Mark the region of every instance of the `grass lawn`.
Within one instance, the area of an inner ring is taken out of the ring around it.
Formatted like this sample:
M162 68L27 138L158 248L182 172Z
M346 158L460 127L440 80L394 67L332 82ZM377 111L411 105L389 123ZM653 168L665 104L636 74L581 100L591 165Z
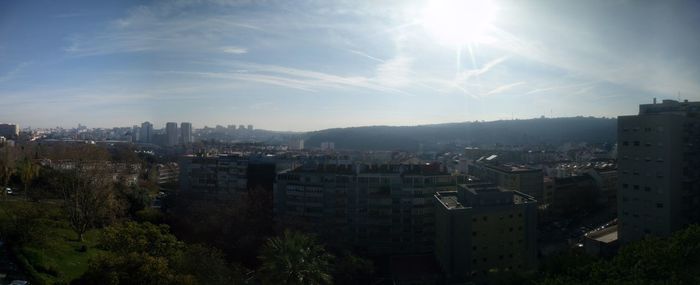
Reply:
M101 250L95 248L98 239L99 231L95 230L90 231L84 235L84 242L77 242L75 232L67 228L59 227L53 227L48 229L46 240L40 244L31 244L24 247L21 252L44 280L48 284L52 284L61 281L68 283L72 280L80 276L86 271L89 259L97 255ZM81 251L82 245L85 245L86 251Z
M67 284L72 280L80 276L86 271L89 259L99 254L101 250L95 248L98 241L100 230L92 230L84 234L83 242L77 242L77 235L69 228L58 203L34 203L23 201L1 201L0 207L8 207L8 212L0 211L0 219L10 211L22 207L39 207L43 213L40 223L41 239L31 242L19 249L20 254L24 257L29 265L33 267L38 283L51 284Z

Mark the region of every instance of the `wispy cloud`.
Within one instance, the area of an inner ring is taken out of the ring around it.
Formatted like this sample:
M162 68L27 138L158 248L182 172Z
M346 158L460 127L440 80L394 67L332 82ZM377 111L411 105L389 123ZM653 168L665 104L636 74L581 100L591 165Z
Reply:
M486 73L496 66L506 61L508 59L507 55L502 57L498 58L488 62L481 67L482 68L468 70L460 72L456 75L455 82L461 82L479 76Z
M54 15L55 18L69 18L82 17L88 15L88 13L84 12L73 12L71 13L65 13Z
M527 95L539 93L545 93L553 91L569 90L574 89L578 89L573 92L582 93L581 89L582 90L588 90L594 86L598 81L591 81L593 82L588 82L573 84L560 85L556 85L545 87L541 87L533 89L523 94Z
M379 65L376 72L378 82L385 86L396 88L404 87L411 82L411 75L410 77L411 69L412 59L404 56L398 56Z
M228 46L230 47L225 47L222 49L224 53L237 54L244 54L248 52L248 49L242 47L232 46Z
M518 86L525 84L525 82L520 81L522 82L517 82L499 86L487 92L486 91L486 95L492 95L502 93L511 89Z
M5 73L0 75L0 83L8 82L9 81L14 78L24 69L28 66L32 64L32 62L27 61L29 62L23 62L19 64L13 69Z
M351 53L356 54L374 61L376 62L383 63L385 62L385 60L372 56L364 52L356 50L350 49L346 50Z

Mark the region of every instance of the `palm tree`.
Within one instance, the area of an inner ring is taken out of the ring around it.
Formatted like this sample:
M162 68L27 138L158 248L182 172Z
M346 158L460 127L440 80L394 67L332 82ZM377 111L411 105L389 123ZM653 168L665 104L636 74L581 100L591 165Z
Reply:
M334 256L327 253L323 247L316 243L315 239L311 236L298 232L286 230L282 237L274 237L269 239L261 250L259 258L261 264L258 274L259 279L265 284L287 284L291 285L312 284L331 284L332 282L330 263Z

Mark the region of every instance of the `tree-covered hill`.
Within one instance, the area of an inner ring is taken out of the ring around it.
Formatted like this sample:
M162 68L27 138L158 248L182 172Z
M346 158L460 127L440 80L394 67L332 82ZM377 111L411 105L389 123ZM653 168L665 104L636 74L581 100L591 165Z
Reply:
M520 120L506 120L486 122L469 122L414 126L373 126L329 129L308 133L306 147L319 147L322 142L334 142L337 149L377 150L416 150L422 145L424 149L434 149L444 144L457 143L476 145L492 144L515 145L554 144L568 142L615 143L616 137L617 119L586 117L569 117L567 118L544 118Z

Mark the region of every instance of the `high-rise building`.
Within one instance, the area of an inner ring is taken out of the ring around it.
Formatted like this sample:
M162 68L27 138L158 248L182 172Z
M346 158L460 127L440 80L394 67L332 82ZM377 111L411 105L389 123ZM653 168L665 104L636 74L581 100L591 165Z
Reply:
M289 149L292 150L300 150L304 149L304 140L302 139L291 139L287 144Z
M167 122L166 125L166 129L167 141L166 145L169 146L174 146L178 144L178 130L177 123L175 122Z
M192 124L188 122L182 122L180 125L181 133L181 137L180 139L182 144L187 145L193 143L192 128Z
M143 142L148 143L152 143L153 137L153 126L154 125L147 121L141 124L140 137L140 141Z
M624 243L641 239L646 235L665 236L690 224L700 222L700 102L679 102L672 100L664 100L658 105L654 99L654 104L643 104L639 106L639 115L619 116L618 121L618 215L619 240Z
M247 126L247 130L250 131L254 130L253 129L253 125L248 124L250 125Z
M0 124L0 136L2 136L6 138L7 139L17 139L19 135L19 126L15 124Z
M530 196L520 192L503 189L491 183L479 182L470 182L464 185L460 185L457 191L439 192L433 196L436 205L435 224L435 256L450 282L460 282L483 279L489 272L536 268L537 256L536 226L537 222L537 201Z
M331 151L335 149L335 143L333 142L322 142L320 148L321 150L326 151Z
M132 142L136 142L140 141L140 137L141 129L138 125L133 125L131 133L132 133Z
M314 232L329 244L352 247L359 251L374 254L424 254L432 252L434 241L434 206L431 198L437 191L456 190L456 177L446 172L439 164L415 165L316 164L308 164L278 175L274 190L274 209L275 219L281 224Z

